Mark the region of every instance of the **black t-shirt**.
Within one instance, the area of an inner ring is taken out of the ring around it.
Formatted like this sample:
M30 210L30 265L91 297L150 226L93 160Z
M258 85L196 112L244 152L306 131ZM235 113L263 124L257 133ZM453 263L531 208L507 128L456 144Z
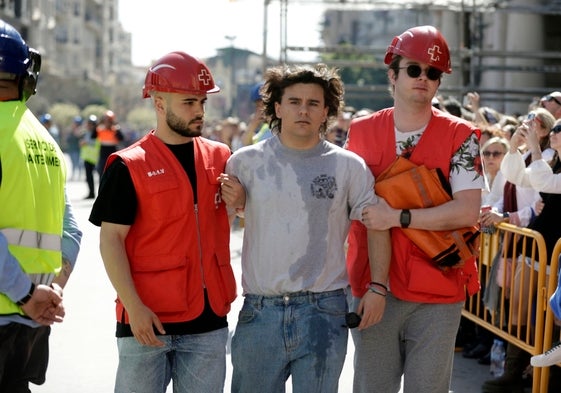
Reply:
M100 226L102 221L124 225L132 225L135 219L137 206L137 195L128 169L122 159L116 159L107 169L101 178L98 196L94 203L89 219L95 226ZM227 318L218 316L213 312L209 304L207 294L205 289L205 306L201 315L194 320L177 323L164 323L165 334L172 335L197 334L211 331L227 327ZM194 152L194 143L189 143L178 145L166 145L176 157L184 169L193 189L195 204L197 200L197 194ZM125 337L132 336L130 325L117 321L116 337Z

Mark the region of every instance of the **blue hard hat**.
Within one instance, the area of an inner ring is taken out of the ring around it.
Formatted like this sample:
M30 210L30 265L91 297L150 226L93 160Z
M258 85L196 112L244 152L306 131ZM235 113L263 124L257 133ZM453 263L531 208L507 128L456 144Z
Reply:
M40 122L43 123L47 122L52 120L52 118L51 114L47 113L44 113L40 118Z
M25 74L27 72L30 62L29 48L17 30L12 26L0 19L0 72L14 74L18 76Z
M261 83L256 84L251 88L250 97L251 101L254 102L262 99L262 94L261 96L260 90L264 83L263 82L259 82Z
M83 120L81 116L75 116L73 120L74 122L75 123L81 125Z

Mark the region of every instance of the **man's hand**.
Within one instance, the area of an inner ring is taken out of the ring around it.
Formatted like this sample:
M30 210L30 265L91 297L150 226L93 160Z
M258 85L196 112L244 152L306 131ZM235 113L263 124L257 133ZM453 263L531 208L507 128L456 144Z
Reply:
M221 193L222 199L226 204L229 207L237 209L243 209L245 206L246 194L244 188L236 177L226 174L222 173L217 179L221 184Z
M33 294L29 301L21 307L25 314L38 323L47 326L49 326L56 322L62 322L65 314L64 308L62 304L62 291L59 293L51 287L44 285L37 285Z
M386 302L386 298L379 294L367 291L361 300L358 307L357 312L362 318L361 322L358 327L359 330L363 330L381 321L384 313Z
M371 205L363 209L362 218L363 223L369 230L387 230L394 226L396 226L394 217L398 217L399 213L394 209L382 198L378 198L378 203L374 205Z
M127 311L129 315L129 319L132 332L137 341L142 345L157 347L163 347L164 343L160 340L159 340L154 332L154 326L161 334L165 334L165 331L161 322L155 313L143 304Z

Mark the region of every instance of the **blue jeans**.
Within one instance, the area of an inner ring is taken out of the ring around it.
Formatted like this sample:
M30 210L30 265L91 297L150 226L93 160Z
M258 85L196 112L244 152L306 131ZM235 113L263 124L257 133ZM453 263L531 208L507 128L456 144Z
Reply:
M165 343L165 347L152 347L140 345L134 337L117 338L119 361L116 378L115 393L165 393L168 383L173 380L173 393L215 393L223 391L226 372L226 352L225 348L228 336L228 329L225 328L201 334L157 336Z
M302 292L270 297L253 295L246 295L242 309L239 314L238 323L232 341L232 360L233 366L232 393L251 393L255 392L280 393L284 392L287 379L291 374L294 393L336 393L338 389L338 380L343 367L347 349L348 329L345 324L345 314L348 309L345 292L341 289L319 293Z

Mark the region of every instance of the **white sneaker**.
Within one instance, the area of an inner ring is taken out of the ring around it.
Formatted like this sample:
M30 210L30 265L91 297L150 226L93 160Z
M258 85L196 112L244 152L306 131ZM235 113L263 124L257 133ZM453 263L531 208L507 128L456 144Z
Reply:
M531 365L535 367L546 367L557 364L557 363L561 363L561 343L556 343L558 344L543 354L537 355L532 357L530 361Z

